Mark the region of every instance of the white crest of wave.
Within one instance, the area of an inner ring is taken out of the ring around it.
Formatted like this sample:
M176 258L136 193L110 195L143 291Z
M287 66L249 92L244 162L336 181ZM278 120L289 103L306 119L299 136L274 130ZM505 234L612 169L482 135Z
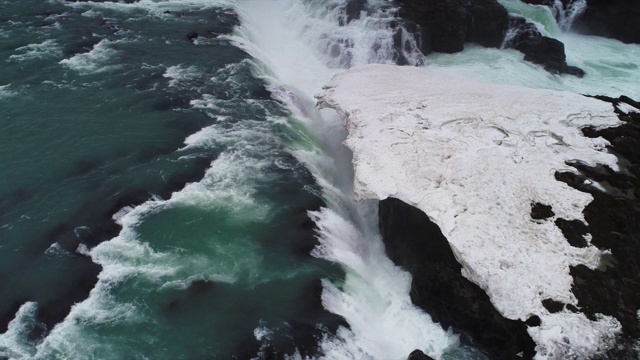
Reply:
M31 358L34 353L33 344L29 343L27 335L32 331L34 327L38 326L35 319L37 308L37 303L33 302L25 302L19 309L14 318L8 325L8 329L4 334L0 334L0 357L11 359L24 359Z
M59 63L83 75L84 75L106 71L115 67L113 66L104 66L105 61L106 62L118 52L116 50L112 49L110 45L112 42L106 39L102 39L101 41L94 45L90 51L83 53L77 54L69 58L61 60Z
M57 57L62 55L61 47L57 44L55 40L50 39L40 43L35 43L23 46L16 49L17 54L12 55L9 57L9 61L14 61L18 62L37 59L42 59L50 57Z

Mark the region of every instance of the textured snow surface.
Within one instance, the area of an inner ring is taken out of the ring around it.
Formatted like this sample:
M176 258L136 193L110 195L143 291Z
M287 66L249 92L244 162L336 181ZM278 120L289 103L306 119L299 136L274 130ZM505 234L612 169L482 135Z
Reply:
M485 290L496 308L507 318L525 320L534 314L540 316L543 325L528 330L538 345L538 358L560 358L581 357L605 346L620 328L618 321L604 315L595 322L566 310L551 315L540 303L545 298L577 306L577 301L571 290L570 266L582 264L594 269L598 266L602 252L595 247L577 248L571 247L553 221L557 218L584 220L582 210L593 198L554 179L556 171L574 171L566 162L600 163L618 169L616 158L605 150L608 141L601 138L590 139L583 136L580 128L591 125L599 128L615 126L620 123L610 104L573 93L482 83L437 72L426 68L368 65L336 75L317 97L319 106L334 108L341 116L350 135L345 143L353 152L356 196L362 199L397 198L424 211L441 229L463 267L462 274ZM551 205L555 216L545 220L533 220L530 214L533 201Z

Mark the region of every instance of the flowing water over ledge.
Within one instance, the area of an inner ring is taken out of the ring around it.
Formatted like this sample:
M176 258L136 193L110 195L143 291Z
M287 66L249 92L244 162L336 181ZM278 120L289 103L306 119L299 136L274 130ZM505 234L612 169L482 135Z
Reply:
M458 337L435 324L409 299L410 276L386 258L377 226L377 203L353 202L351 156L341 145L345 135L336 113L315 110L312 96L335 74L345 67L374 62L391 63L399 56L393 41L392 13L385 1L371 0L369 15L343 26L344 0L221 1L217 0L142 1L138 3L78 3L0 0L0 62L0 168L12 170L0 174L0 320L7 331L0 335L0 357L21 359L222 358L322 356L334 359L401 359L418 347L431 355L460 360L474 351L458 347ZM604 39L556 33L566 42L568 58L590 73L584 80L547 75L541 68L522 62L519 53L470 47L464 53L423 58L408 41L404 55L412 65L424 63L453 72L529 86L638 98L634 62L639 47ZM194 31L199 35L190 41L186 36Z

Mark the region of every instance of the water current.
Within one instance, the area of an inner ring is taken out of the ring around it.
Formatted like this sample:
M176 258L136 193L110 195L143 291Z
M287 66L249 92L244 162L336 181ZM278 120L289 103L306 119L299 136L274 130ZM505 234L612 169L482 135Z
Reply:
M421 56L409 34L394 26L394 11L386 0L370 0L367 13L346 25L345 0L209 0L143 1L129 3L0 0L0 189L0 347L0 359L246 359L251 358L404 359L414 348L441 359L479 358L479 353L461 345L457 335L431 321L430 316L412 305L409 295L411 277L386 258L377 225L377 202L354 200L351 154L341 143L347 137L337 113L316 109L314 97L335 73L365 63L393 63L399 55L392 39L398 30L405 45L402 55L411 63L490 81L595 94L640 98L639 46L562 31L550 9L501 0L510 12L533 20L542 32L565 42L568 62L587 71L585 78L551 75L538 66L523 62L520 52L468 45L463 53Z

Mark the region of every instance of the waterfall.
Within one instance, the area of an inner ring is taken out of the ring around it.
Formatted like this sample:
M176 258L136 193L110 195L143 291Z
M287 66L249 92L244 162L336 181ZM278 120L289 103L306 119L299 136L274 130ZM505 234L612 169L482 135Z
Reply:
M336 336L323 339L320 346L326 359L405 359L412 350L419 349L432 356L440 358L450 349L458 349L458 337L432 321L430 316L412 304L409 293L412 276L396 266L387 258L378 228L377 201L356 201L353 189L352 153L341 143L347 137L338 115L332 110L317 111L313 97L332 76L344 68L369 63L395 63L400 57L409 64L422 64L422 55L417 49L415 40L396 22L391 8L383 2L370 2L368 10L370 15L345 23L344 11L346 2L337 0L277 1L248 0L241 2L240 13L243 25L232 40L265 65L256 68L257 75L267 79L273 95L289 108L295 120L312 130L315 136L313 150L293 150L294 155L307 166L322 189L322 196L328 206L310 214L316 225L320 244L312 254L341 265L347 274L342 283L323 281L322 303L328 310L344 317L350 328L340 328Z

